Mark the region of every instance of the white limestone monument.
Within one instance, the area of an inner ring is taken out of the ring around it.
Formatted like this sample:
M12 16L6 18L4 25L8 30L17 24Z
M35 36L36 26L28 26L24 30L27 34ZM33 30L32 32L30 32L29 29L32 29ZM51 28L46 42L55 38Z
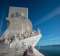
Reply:
M40 51L38 51L34 48L37 43L40 39L42 35L39 29L38 30L37 32L32 29L33 28L32 25L31 21L28 19L28 8L18 7L10 7L9 9L9 13L7 19L6 17L8 28L7 29L2 36L3 38L3 35L5 39L5 43L9 45L11 49L12 48L18 48L19 52L23 52L21 53L19 53L23 56L24 52L24 51L28 50L28 51L26 52L30 54L27 55L35 56L33 55L37 56L38 53L38 56L42 55L41 56L43 55L38 52ZM30 52L28 52L30 50L31 48L32 47L34 55ZM21 51L22 49L23 51ZM29 48L30 46L30 49Z

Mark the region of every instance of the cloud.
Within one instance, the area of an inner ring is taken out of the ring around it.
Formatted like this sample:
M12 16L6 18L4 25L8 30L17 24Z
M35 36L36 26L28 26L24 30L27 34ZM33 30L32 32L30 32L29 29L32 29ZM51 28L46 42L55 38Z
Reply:
M43 41L50 41L48 42L53 41L55 40L56 41L60 40L60 36L52 36L52 37L42 40Z
M46 21L54 17L55 16L60 15L60 7L57 8L51 12L47 15L43 17L34 24L34 27L40 24L41 24Z

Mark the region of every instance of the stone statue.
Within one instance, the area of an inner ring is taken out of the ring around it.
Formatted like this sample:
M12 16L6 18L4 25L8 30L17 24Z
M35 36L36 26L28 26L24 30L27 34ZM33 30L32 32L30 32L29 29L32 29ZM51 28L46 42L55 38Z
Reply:
M38 27L38 35L40 33L40 29Z

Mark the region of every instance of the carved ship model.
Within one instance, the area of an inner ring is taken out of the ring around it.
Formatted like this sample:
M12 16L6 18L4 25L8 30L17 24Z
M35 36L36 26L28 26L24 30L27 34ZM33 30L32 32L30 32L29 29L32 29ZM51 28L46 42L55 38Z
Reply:
M39 29L38 30L37 32L33 30L32 29L32 24L30 20L28 18L28 8L16 7L10 7L9 9L9 13L7 18L6 18L8 25L7 23L8 28L7 29L2 36L3 37L5 38L5 43L11 46L9 47L12 48L22 48L23 49L24 47L24 50L28 49L29 46L31 46L35 47L36 43L40 40L41 36L42 36Z

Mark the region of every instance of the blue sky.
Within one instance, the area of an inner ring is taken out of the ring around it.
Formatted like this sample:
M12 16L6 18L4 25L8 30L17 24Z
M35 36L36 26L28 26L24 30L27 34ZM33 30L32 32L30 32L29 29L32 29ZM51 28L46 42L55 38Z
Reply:
M41 45L47 45L56 44L60 44L60 0L32 0L34 1L30 0L9 0L3 1L5 0L0 0L0 34L1 36L1 32L2 30L2 34L6 29L6 24L7 26L6 22L7 23L5 19L7 18L5 17L9 14L8 13L9 6L13 6L22 7L27 7L29 10L29 18L31 21L33 25L33 29L36 30L38 29L36 28L40 28L42 34L42 38L41 39L38 43L37 46L38 44Z

